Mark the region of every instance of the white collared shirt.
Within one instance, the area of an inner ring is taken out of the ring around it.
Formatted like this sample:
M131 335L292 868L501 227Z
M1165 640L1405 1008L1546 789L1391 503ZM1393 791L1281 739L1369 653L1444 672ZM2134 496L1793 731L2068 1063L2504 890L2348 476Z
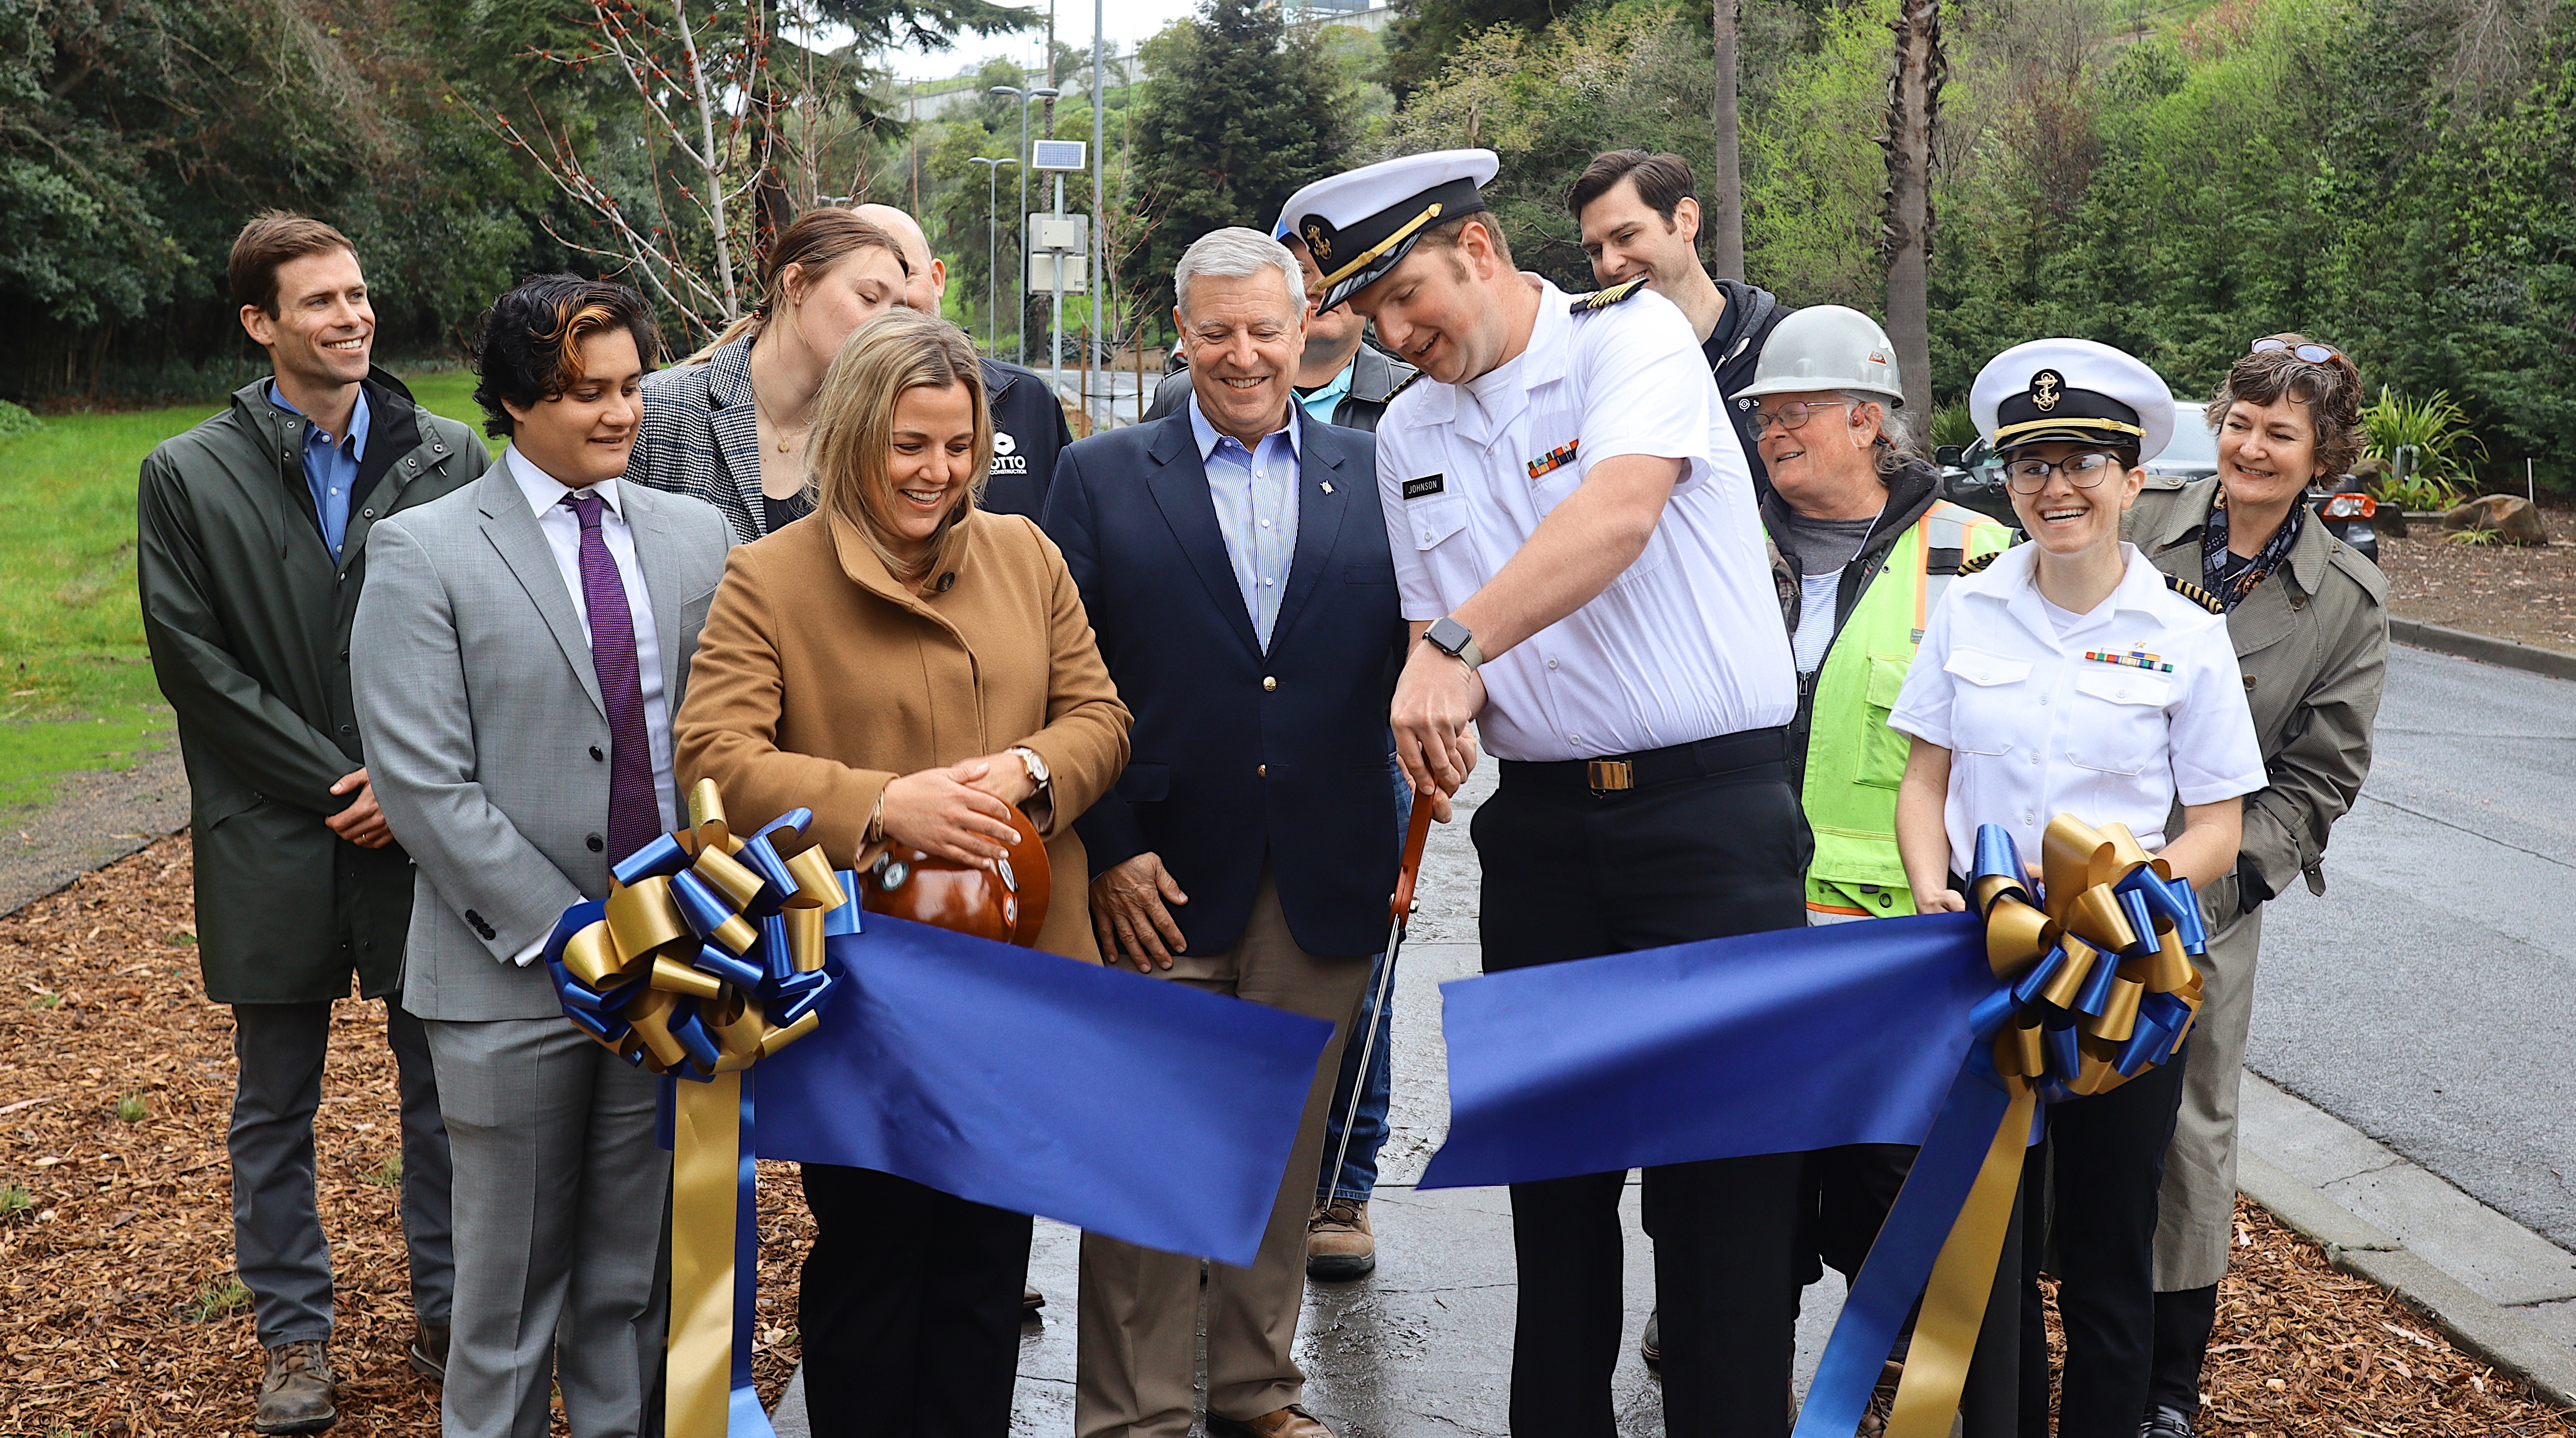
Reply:
M604 500L601 525L603 540L620 573L634 631L637 664L658 809L665 832L680 825L673 798L673 750L654 613L630 527L622 509L621 481L613 477L581 491L573 491L541 470L512 446L503 456L549 544L587 640L589 623L580 566L581 525L578 516L562 503L569 494L596 493Z
M2064 812L2095 826L2122 822L2151 850L2162 847L2171 806L2212 803L2260 790L2267 779L2226 620L2168 589L2161 572L2123 542L2124 575L2111 596L2060 635L2034 580L2036 544L2006 550L1985 571L1953 580L1932 615L1888 722L1891 727L1952 751L1945 820L1953 874L1971 873L1977 826L1994 822L2009 828L2024 860L2037 863L2046 822Z
M1797 689L1744 453L1686 317L1652 290L1577 317L1569 295L1530 275L1541 294L1530 345L1514 360L1459 387L1422 379L1394 399L1377 432L1377 472L1405 618L1420 621L1447 615L1490 580L1599 461L1630 454L1686 460L1687 466L1641 556L1599 596L1483 667L1488 702L1476 721L1485 747L1501 760L1552 761L1620 755L1791 722Z

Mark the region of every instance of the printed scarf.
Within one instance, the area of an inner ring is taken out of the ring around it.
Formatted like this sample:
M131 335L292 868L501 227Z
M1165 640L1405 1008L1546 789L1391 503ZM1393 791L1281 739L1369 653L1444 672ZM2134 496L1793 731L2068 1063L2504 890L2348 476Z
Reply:
M2203 549L2204 587L2219 598L2224 609L2230 611L2258 587L2274 569L2285 562L2309 515L2304 498L2292 506L2288 515L2248 565L2231 579L2224 578L2229 545L2229 521L2224 492L2222 488L2204 523Z

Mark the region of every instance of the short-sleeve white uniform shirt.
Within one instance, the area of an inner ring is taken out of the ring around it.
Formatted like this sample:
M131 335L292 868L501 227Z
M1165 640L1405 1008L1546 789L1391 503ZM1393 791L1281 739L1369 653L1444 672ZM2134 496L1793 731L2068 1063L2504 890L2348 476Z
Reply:
M2035 544L2007 549L1986 570L1954 580L1935 609L1888 722L1892 728L1948 749L1952 754L1945 818L1952 873L1971 872L1977 826L1992 822L2009 828L2025 860L2036 863L2046 821L2064 812L2095 826L2122 822L2151 850L2162 846L2171 806L2210 803L2260 790L2267 781L2227 621L2168 589L2160 572L2124 542L2125 575L2111 597L2059 636L2034 581Z
M1482 668L1488 703L1477 719L1484 747L1501 760L1554 761L1621 755L1790 722L1796 706L1795 680L1744 456L1687 318L1652 290L1578 316L1557 286L1525 274L1542 295L1530 346L1516 359L1458 387L1422 379L1395 398L1377 431L1377 470L1405 618L1426 621L1444 616L1488 583L1595 464L1625 454L1685 460L1687 468L1641 556L1597 598Z

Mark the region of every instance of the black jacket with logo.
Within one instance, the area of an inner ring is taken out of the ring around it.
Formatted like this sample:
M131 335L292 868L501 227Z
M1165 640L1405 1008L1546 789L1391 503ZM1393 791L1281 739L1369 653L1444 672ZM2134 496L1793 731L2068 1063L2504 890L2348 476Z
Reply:
M981 360L995 428L988 484L978 507L988 512L1037 518L1043 509L1060 451L1073 441L1063 409L1039 374L1017 365L993 359Z

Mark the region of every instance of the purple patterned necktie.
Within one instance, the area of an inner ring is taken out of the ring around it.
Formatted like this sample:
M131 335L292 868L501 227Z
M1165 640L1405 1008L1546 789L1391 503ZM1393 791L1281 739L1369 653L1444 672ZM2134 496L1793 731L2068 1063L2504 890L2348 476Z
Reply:
M567 494L562 504L575 513L581 526L580 567L594 666L609 722L611 741L607 857L613 866L661 833L659 804L654 793L653 764L646 729L633 622L621 574L604 541L601 524L604 500L596 491Z

